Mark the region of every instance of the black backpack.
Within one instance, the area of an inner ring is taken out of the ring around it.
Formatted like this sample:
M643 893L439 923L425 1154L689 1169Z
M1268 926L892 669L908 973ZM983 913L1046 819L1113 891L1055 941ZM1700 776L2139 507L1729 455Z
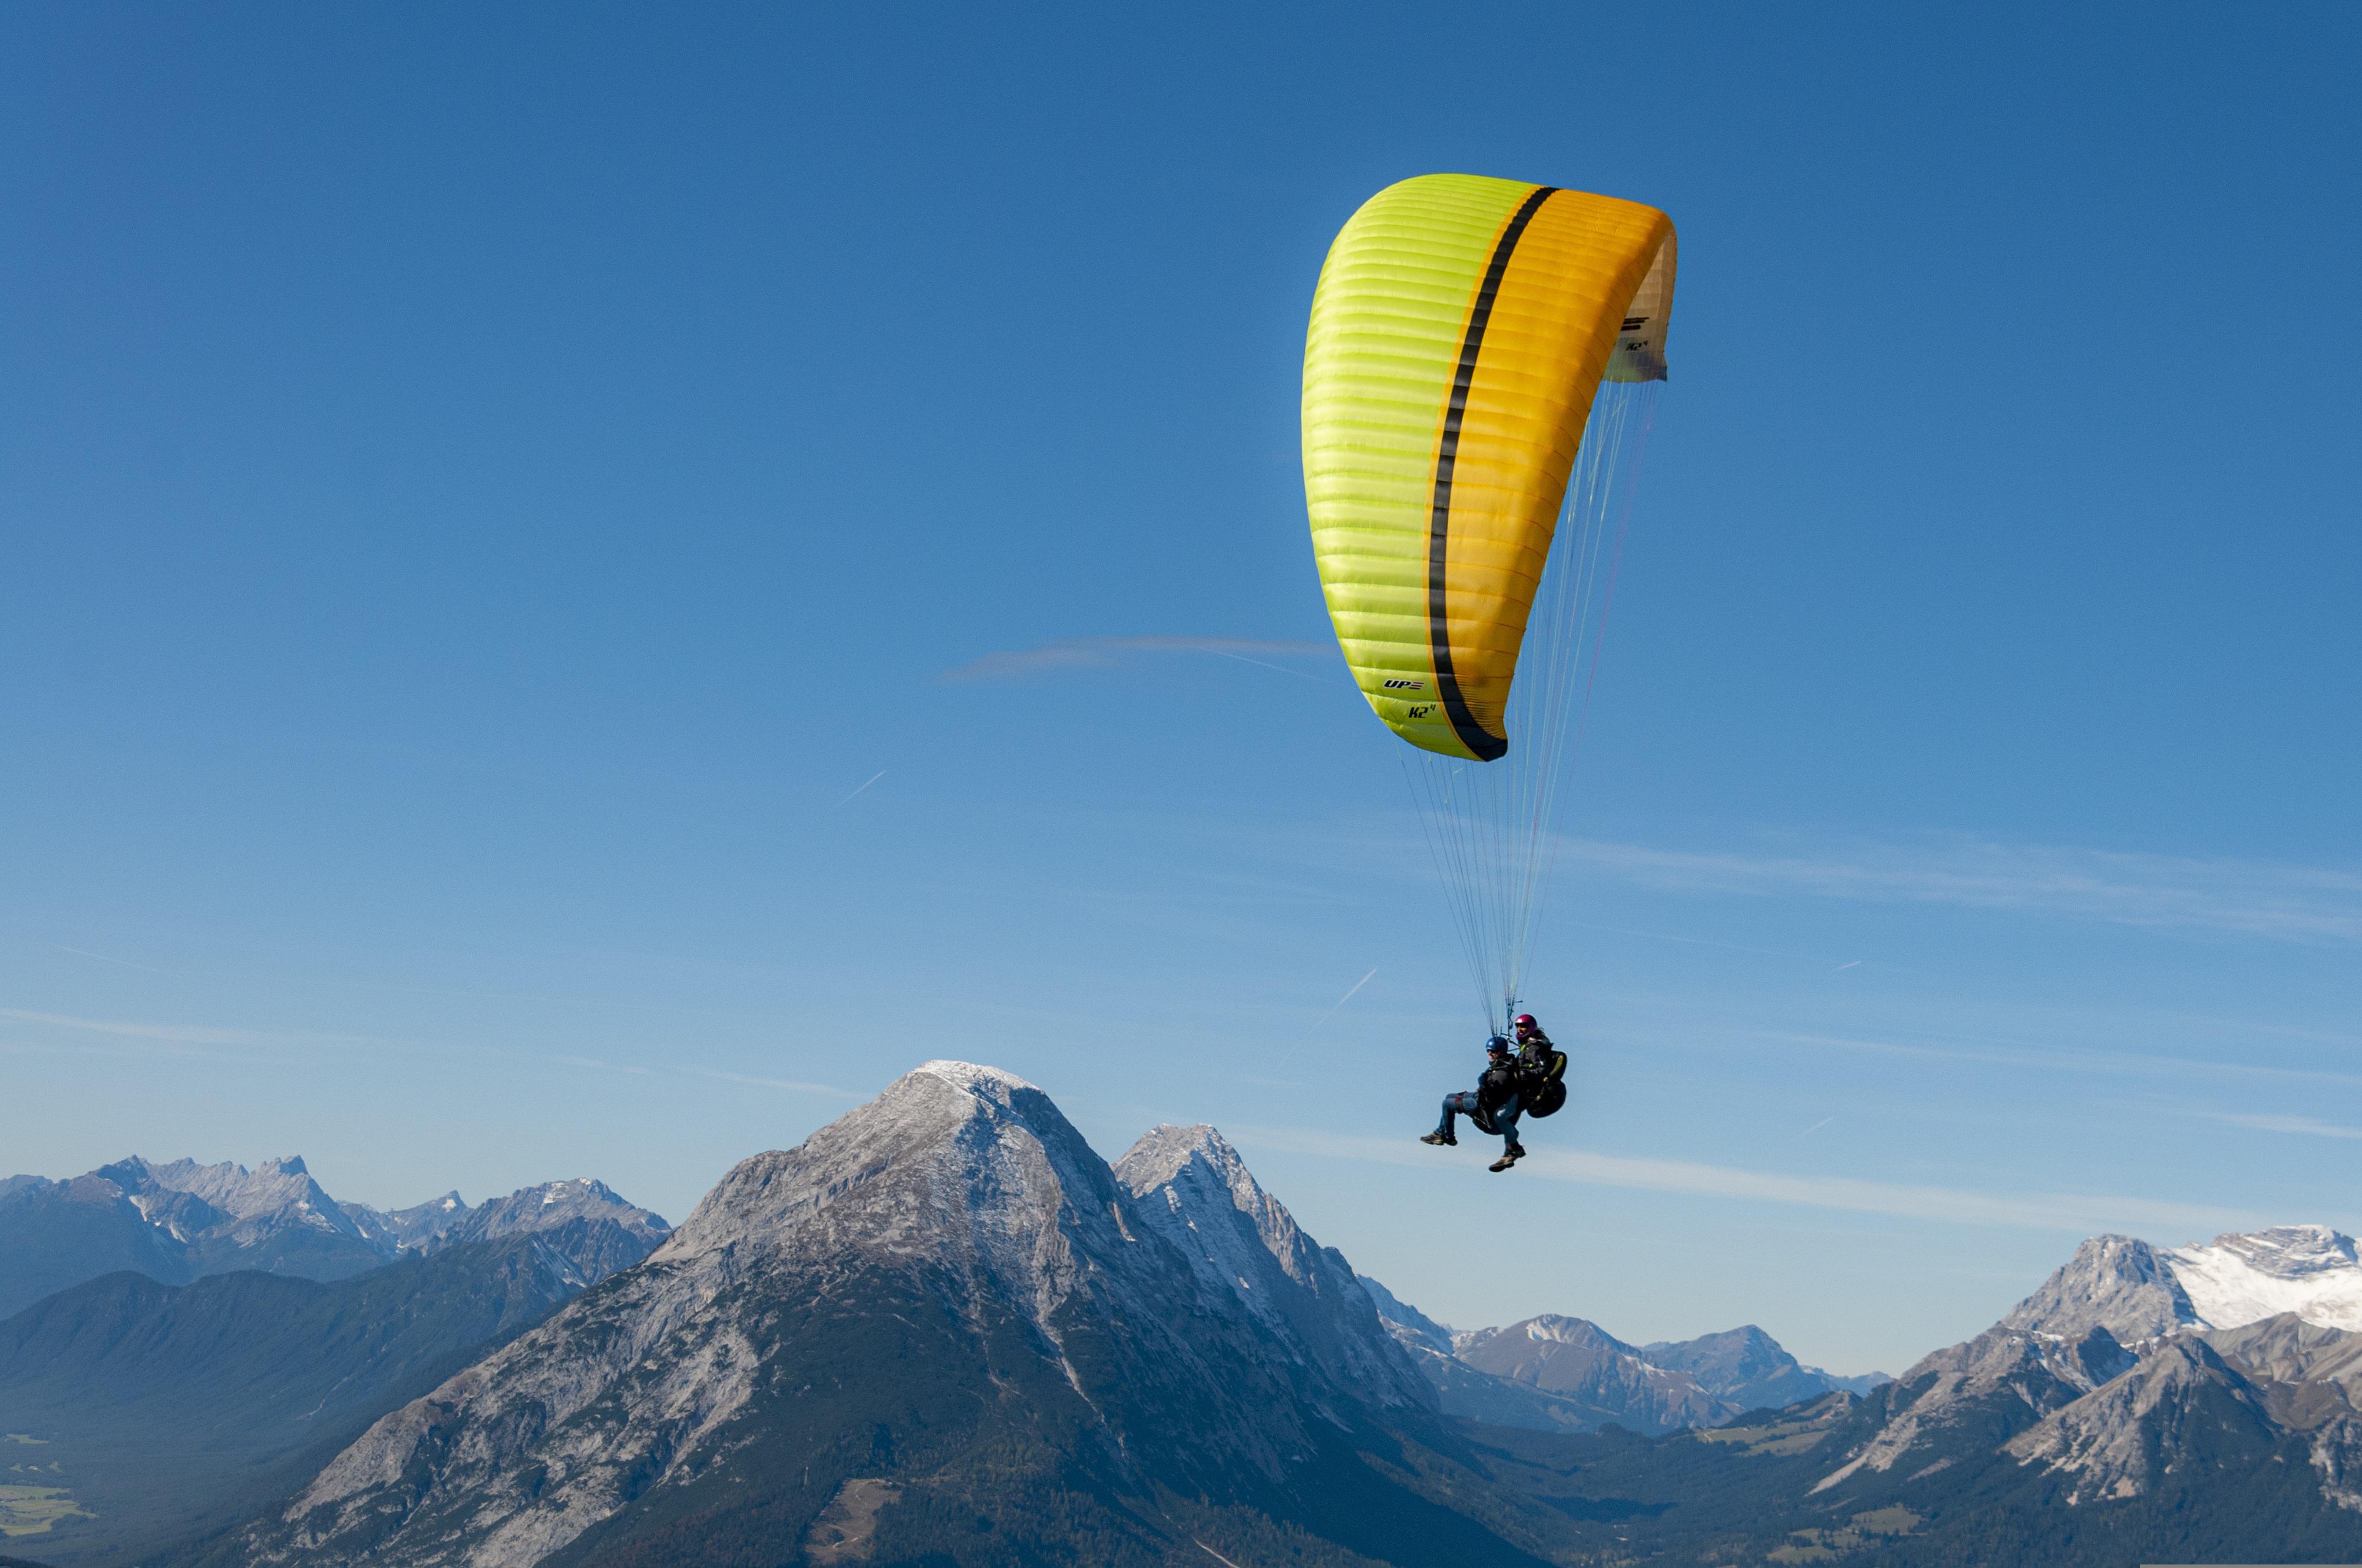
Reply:
M1564 1053L1554 1053L1554 1058L1549 1076L1542 1083L1521 1097L1523 1114L1537 1118L1548 1118L1564 1107L1567 1098L1567 1090L1562 1078L1568 1063Z

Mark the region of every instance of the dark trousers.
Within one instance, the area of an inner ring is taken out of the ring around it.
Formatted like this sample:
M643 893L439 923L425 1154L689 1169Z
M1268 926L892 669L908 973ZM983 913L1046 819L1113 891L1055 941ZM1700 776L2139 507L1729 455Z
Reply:
M1479 1095L1473 1091L1451 1094L1444 1098L1438 1132L1446 1136L1454 1136L1456 1115L1466 1115L1474 1121L1479 1109ZM1521 1110L1519 1098L1513 1093L1507 1100L1490 1110L1488 1118L1509 1149L1518 1148L1516 1132Z

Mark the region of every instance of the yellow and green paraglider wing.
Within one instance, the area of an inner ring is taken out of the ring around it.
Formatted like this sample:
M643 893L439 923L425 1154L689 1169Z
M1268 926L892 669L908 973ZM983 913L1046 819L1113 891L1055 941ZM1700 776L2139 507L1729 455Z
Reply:
M1319 570L1341 646L1363 693L1381 719L1410 744L1441 754L1491 761L1508 748L1504 714L1528 619L1595 393L1601 381L1661 380L1676 253L1671 221L1646 204L1524 182L1465 175L1429 175L1391 185L1366 203L1340 231L1319 276L1307 343L1302 414L1304 474Z

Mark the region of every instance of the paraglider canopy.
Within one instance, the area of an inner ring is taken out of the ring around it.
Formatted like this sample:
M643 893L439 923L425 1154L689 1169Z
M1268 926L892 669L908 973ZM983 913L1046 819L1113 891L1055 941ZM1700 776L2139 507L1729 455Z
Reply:
M1505 713L1527 624L1598 387L1661 380L1676 254L1672 223L1644 204L1518 182L1462 175L1429 175L1391 185L1360 208L1334 241L1317 288L1307 342L1302 422L1305 477L1317 561L1341 646L1377 716L1410 744L1448 756L1491 761L1507 751Z
M1306 348L1302 414L1304 476L1318 570L1340 644L1365 701L1393 733L1418 749L1407 767L1492 1026L1503 1032L1518 1003L1572 721L1588 684L1632 465L1662 379L1677 248L1670 219L1645 204L1534 183L1467 175L1426 175L1391 185L1361 206L1334 240L1316 289Z

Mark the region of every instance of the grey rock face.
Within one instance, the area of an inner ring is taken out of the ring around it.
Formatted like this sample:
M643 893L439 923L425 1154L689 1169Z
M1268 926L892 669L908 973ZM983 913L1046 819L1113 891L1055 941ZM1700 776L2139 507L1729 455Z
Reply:
M2104 1327L2119 1342L2129 1345L2155 1340L2196 1325L2200 1320L2188 1294L2158 1250L2136 1238L2110 1235L2082 1242L2072 1259L2003 1320L1999 1327L2080 1340L2092 1327Z
M1142 1220L1175 1247L1208 1287L1230 1293L1280 1339L1341 1385L1380 1405L1433 1407L1436 1395L1381 1320L1374 1301L1342 1255L1306 1236L1285 1208L1260 1187L1231 1145L1210 1126L1161 1126L1145 1134L1112 1168L1132 1198Z
M1957 1457L1955 1450L1986 1452L2029 1424L2092 1392L2133 1364L2133 1357L2103 1326L2093 1324L2081 1339L2007 1327L2006 1320L1971 1341L1935 1353L1906 1371L1890 1392L1892 1419L1849 1461L1820 1482L1815 1490L1827 1490L1863 1470L1885 1473Z
M2258 1382L2316 1386L2345 1402L2349 1408L2362 1407L2362 1333L2310 1323L2290 1312L2233 1329L2208 1331L2202 1337L2215 1351L2247 1375Z
M2181 1454L2202 1454L2219 1463L2226 1450L2241 1455L2268 1453L2279 1433L2262 1394L2197 1337L2180 1337L2164 1343L2103 1386L2050 1414L2004 1444L2007 1452L2027 1465L2037 1464L2073 1478L2066 1502L2136 1497L2149 1490Z

